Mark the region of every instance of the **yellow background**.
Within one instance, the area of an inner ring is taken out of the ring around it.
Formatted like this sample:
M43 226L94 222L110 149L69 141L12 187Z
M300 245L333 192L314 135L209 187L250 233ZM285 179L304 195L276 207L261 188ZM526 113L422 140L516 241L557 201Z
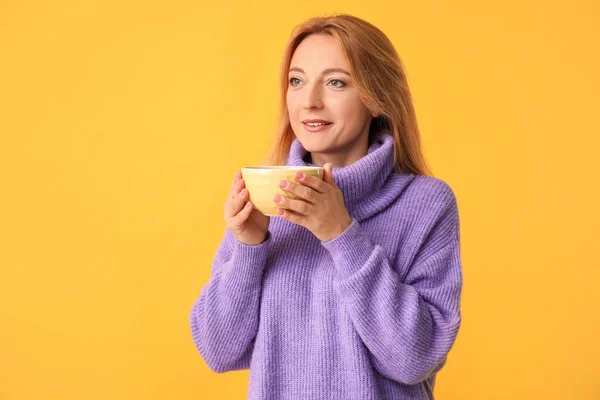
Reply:
M347 11L377 25L391 38L406 65L427 155L435 175L451 184L459 201L464 275L463 325L446 367L438 374L437 399L600 399L599 246L599 180L600 6L595 1L354 1L250 2L38 1L3 0L0 4L0 268L0 399L241 399L246 397L248 371L213 374L194 348L188 325L189 309L209 277L211 260L223 233L222 205L236 168L261 162L276 124L279 62L292 27L313 15Z

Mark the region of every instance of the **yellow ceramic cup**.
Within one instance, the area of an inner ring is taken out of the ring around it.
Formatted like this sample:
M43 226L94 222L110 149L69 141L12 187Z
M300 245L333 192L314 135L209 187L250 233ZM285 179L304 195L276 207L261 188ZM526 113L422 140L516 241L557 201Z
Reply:
M300 172L323 179L323 167L283 166L255 166L253 167L243 167L241 170L243 179L249 194L249 199L260 212L268 216L277 216L276 212L277 208L285 208L275 203L273 199L277 193L283 196L291 198L297 198L299 197L278 187L281 180L287 180L296 184L295 173Z

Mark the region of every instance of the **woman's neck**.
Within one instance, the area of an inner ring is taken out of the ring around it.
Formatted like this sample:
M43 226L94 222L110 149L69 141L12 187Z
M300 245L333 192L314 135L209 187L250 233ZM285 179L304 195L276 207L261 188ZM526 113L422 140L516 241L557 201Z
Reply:
M369 135L364 141L361 137L354 143L348 145L349 150L344 150L333 153L313 153L309 152L302 158L306 163L321 167L328 162L332 163L333 168L341 168L350 165L359 160L367 154L369 146L372 144L372 139Z

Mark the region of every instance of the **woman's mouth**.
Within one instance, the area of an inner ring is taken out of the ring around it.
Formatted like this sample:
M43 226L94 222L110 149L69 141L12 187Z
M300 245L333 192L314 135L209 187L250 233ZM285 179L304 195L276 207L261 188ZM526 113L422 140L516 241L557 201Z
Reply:
M334 123L322 121L324 122L303 122L304 127L307 131L312 132L319 132L328 129Z

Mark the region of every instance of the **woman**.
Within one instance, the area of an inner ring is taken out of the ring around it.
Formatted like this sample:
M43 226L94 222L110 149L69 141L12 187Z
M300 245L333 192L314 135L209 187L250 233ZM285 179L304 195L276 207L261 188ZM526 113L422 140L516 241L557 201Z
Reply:
M282 63L281 127L271 151L273 164L325 166L323 180L297 174L295 182L282 182L284 190L302 197L296 200L274 195L273 201L292 210L279 210L279 218L268 218L253 208L238 171L224 207L227 230L213 262L211 277L192 308L190 319L192 335L198 350L211 369L220 372L250 368L249 399L432 399L436 373L442 368L459 331L462 280L457 203L452 190L446 183L430 175L422 154L416 119L403 67L390 41L378 28L349 14L308 20L293 32Z

